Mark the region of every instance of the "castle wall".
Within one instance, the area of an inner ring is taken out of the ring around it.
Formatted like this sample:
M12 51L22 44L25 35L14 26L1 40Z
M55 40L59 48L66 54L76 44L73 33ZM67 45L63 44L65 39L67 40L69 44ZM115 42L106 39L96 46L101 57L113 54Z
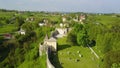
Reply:
M55 42L48 42L46 43L50 45L47 45L52 47L52 51L56 51L57 49L57 43Z
M47 68L55 68L50 61L49 56L50 58L48 50L47 52Z

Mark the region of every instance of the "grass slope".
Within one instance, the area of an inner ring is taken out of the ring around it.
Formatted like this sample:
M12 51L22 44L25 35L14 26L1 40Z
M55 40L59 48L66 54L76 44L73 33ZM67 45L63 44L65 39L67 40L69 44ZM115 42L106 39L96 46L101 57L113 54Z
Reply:
M99 64L99 59L96 58L94 54L91 53L90 49L82 47L83 46L72 46L67 43L69 42L66 42L66 38L62 38L58 39L58 58L60 59L56 59L56 57L54 61L59 61L60 64L61 62L61 67L56 63L57 64L53 64L58 68L62 68L60 67L66 68L98 68ZM79 54L83 55L83 57L79 57ZM77 62L75 62L76 59L80 60ZM80 52L78 55L77 51L81 51ZM68 53L69 51L69 55ZM58 65L59 67L57 67Z

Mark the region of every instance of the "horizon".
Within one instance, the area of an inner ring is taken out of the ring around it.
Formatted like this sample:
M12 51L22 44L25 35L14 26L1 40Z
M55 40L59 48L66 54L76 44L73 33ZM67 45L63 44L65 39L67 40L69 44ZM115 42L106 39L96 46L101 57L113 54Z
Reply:
M11 1L7 0L6 1L2 0L0 2L0 8L5 9L11 10L26 11L38 11L53 12L78 12L93 13L120 13L120 1L116 0L112 1L104 0L90 0L92 1L84 0L73 0L75 1L69 0L71 1L57 0L58 1L54 0L31 0L27 1L29 0L24 1L24 0L19 1L15 0Z
M12 11L25 12L39 12L52 13L86 13L90 14L88 13L93 14L120 14L120 12L116 13L111 13L113 12L109 13L104 13L100 12L102 13L98 12L79 12L75 11L77 12L69 11L70 12L64 11L42 11L30 10L20 10L12 9L8 9L0 8L0 10L5 10Z

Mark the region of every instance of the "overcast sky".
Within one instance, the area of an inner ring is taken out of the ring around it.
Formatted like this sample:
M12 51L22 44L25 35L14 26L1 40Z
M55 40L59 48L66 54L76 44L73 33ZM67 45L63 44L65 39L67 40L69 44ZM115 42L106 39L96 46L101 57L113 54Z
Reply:
M95 12L100 13L98 12L103 13L120 13L120 0L0 0L0 8L7 9L23 10L27 10L38 11L58 11L73 12Z

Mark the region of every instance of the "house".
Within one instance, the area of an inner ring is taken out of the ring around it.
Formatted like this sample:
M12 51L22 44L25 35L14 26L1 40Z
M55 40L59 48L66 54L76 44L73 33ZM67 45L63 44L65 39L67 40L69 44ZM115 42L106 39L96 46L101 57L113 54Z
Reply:
M87 17L83 14L82 13L79 17L77 14L75 18L73 18L73 21L77 22L81 22L81 24L83 24L83 20L87 19L85 18Z
M56 29L60 35L61 33L62 35L67 33L67 28L56 28Z
M25 31L23 29L20 33L21 35L25 35Z
M47 25L43 22L41 22L37 25L42 26Z
M46 19L44 19L41 21L40 22L38 25L40 26L44 26L48 24L48 20Z
M49 21L46 19L43 20L44 23L48 23Z
M30 22L34 21L34 18L32 17L28 17L30 18L26 18L26 21Z
M65 27L69 27L69 24L64 23L60 23L60 27L62 28Z
M64 15L62 18L63 23L64 22L66 22L66 17Z
M81 23L84 19L85 21L85 15L81 14L79 18L80 18L79 20Z
M69 30L69 28L56 28L56 30L52 33L55 35L52 35L56 38L58 38L66 36Z
M24 35L25 35L26 31L22 29L19 30L21 31L18 31L19 34Z
M75 18L73 18L73 21L78 22L79 22L79 16L77 14Z
M60 27L63 27L63 23L60 23Z
M11 39L12 37L12 35L10 34L4 34L4 39Z

